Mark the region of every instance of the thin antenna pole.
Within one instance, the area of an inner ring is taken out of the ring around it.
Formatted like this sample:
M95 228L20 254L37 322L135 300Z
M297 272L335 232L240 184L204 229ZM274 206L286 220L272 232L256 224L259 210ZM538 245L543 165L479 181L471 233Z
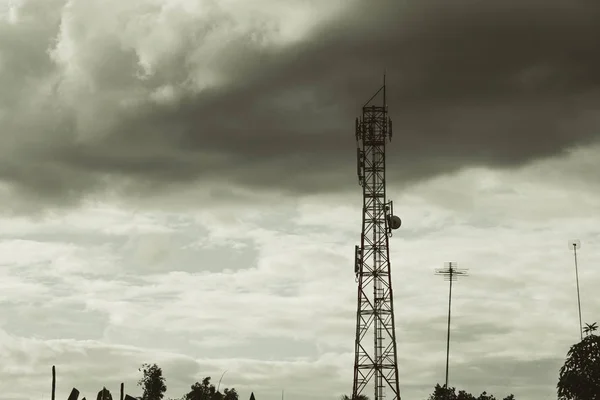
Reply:
M56 382L56 370L54 364L52 367L52 385L51 400L55 400Z
M451 307L452 289L452 285L453 269L450 269L449 297L448 308L447 332L447 349L446 360L445 383L445 387L448 388L449 366L449 351L450 337L451 315Z
M577 246L574 242L573 246L574 254L575 269L576 275L576 284L577 288L578 304L579 321L580 329L580 337L582 341L583 339L583 333L582 322L581 309L580 296L580 292L578 276L578 272L577 253Z
M447 328L446 362L445 381L445 388L448 389L449 375L449 351L450 337L451 315L451 307L452 291L453 281L457 279L460 276L468 276L466 269L459 269L456 267L457 263L453 262L446 263L446 268L436 270L436 275L440 275L444 276L446 280L449 280L449 292Z

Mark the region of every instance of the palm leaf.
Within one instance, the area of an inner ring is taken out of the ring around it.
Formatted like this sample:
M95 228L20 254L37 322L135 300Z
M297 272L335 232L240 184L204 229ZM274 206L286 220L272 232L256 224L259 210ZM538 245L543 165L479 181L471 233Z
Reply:
M586 335L591 333L597 330L598 328L597 323L594 323L590 324L586 323L584 328L583 329L583 333L587 334Z

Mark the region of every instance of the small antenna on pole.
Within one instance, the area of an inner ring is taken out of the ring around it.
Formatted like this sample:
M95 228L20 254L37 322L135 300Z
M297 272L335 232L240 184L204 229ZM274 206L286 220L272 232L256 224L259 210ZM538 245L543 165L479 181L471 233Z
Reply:
M583 330L581 312L580 293L578 275L577 251L581 246L580 239L573 239L569 241L569 248L574 251L574 260L576 276L577 295L578 301L579 322L580 330L580 337L583 341Z
M445 388L448 388L449 364L449 354L450 332L451 310L452 286L452 282L457 280L459 276L468 276L467 269L459 269L456 262L445 262L445 268L441 269L436 269L434 274L444 276L444 280L449 281L449 292L448 315L447 338L446 370L445 383Z

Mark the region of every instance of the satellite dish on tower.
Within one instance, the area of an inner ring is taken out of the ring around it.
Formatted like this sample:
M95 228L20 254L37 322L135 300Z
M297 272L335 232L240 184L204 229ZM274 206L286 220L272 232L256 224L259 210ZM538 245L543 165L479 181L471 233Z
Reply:
M389 225L391 229L395 230L401 227L401 219L397 216L393 215L389 217L388 222Z

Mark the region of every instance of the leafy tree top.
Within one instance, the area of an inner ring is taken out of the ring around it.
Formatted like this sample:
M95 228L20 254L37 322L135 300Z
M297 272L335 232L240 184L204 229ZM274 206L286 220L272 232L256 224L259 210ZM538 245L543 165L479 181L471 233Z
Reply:
M600 336L592 334L587 336L580 342L572 346L567 354L567 358L559 373L559 380L557 386L559 400L600 400Z
M583 329L583 333L587 334L586 335L586 336L592 334L598 329L597 323L593 322L595 323L590 324L586 323L585 325L586 325Z
M142 368L138 369L143 373L143 377L138 381L138 385L143 387L143 394L140 400L162 400L165 392L167 388L165 384L165 379L162 375L162 369L155 364L143 364Z
M226 388L223 393L218 392L213 384L210 383L210 377L205 377L201 383L197 382L191 386L191 390L183 398L183 400L238 400L239 396L234 388Z
M452 387L447 388L438 384L434 387L434 392L429 396L428 400L497 400L493 395L488 394L485 391L477 397L461 389L457 394L456 392L456 388ZM511 394L502 400L515 400L514 395Z

